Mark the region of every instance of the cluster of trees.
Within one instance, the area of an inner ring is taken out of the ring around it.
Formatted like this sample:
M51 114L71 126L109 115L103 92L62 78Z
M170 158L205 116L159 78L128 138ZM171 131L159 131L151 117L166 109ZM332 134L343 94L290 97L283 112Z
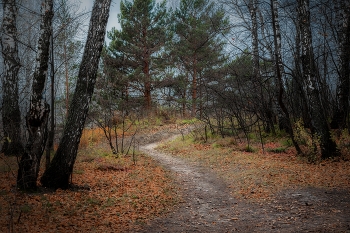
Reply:
M39 25L33 70L31 74L28 97L24 98L28 105L27 109L19 104L20 97L19 88L20 83L19 76L19 71L22 65L19 56L18 44L23 42L17 36L18 6L27 11L31 11L15 0L5 0L3 4L2 51L3 57L2 100L2 115L3 135L2 152L6 155L15 155L20 157L17 181L18 188L25 190L32 190L36 188L41 159L48 141L48 155L47 167L41 179L42 185L49 188L68 188L79 143L97 76L98 65L104 42L111 0L94 1L86 42L80 64L74 94L70 102L69 112L67 114L64 130L59 145L52 162L50 162L50 151L53 140L53 130L48 140L48 126L50 107L46 100L46 92L48 73L50 63L51 83L51 125L54 125L54 75L56 70L54 64L54 46L63 46L63 62L66 75L69 71L68 63L73 64L72 60L67 60L68 55L78 47L79 43L71 43L66 39L72 25L68 22L72 19L67 9L66 1L61 0L60 5L56 8L58 13L57 22L62 22L56 35L53 32L54 0L44 0L39 3L40 11L31 12L38 15ZM26 136L21 131L21 107L25 109ZM57 43L53 43L56 36Z
M213 133L218 133L223 136L243 131L247 136L255 127L274 134L278 130L283 130L288 133L298 153L305 154L296 135L296 124L301 122L312 139L315 151L319 148L322 158L338 156L339 152L330 128L349 129L349 48L350 44L349 11L349 1L333 0L300 0L296 1L280 0L223 0L219 1L199 0L184 0L166 5L165 1L158 4L153 0L123 0L121 4L121 12L119 16L120 30L114 29L108 33L109 43L105 50L102 63L104 80L117 85L118 98L123 98L134 109L142 108L147 112L158 106L171 108L185 116L195 116L207 123Z
M2 152L8 155L22 155L18 175L18 186L24 189L35 188L40 161L46 145L51 149L56 125L63 125L62 136L53 161L49 160L49 148L46 170L41 180L44 186L55 188L67 188L74 164L80 138L92 97L92 118L106 129L105 133L111 137L114 123L120 122L127 128L125 118L137 114L148 116L161 107L186 117L197 117L204 121L212 132L223 136L242 132L248 135L251 130L258 128L270 133L285 129L299 154L304 153L296 134L296 124L302 122L313 140L313 146L320 149L323 158L338 156L339 152L330 128L349 129L349 119L350 1L336 0L222 0L218 1L204 0L159 1L153 0L121 0L119 17L120 29L113 28L107 35L108 42L102 51L110 0L95 1L83 54L82 45L78 38L85 14L78 15L66 0L44 0L38 4L20 2L15 0L4 0L1 41L2 57L1 132ZM25 29L23 34L18 32L18 27ZM110 146L117 153L119 147ZM51 95L51 103L45 101ZM93 97L95 82L97 89ZM49 70L51 79L47 80ZM48 121L51 126L48 131Z

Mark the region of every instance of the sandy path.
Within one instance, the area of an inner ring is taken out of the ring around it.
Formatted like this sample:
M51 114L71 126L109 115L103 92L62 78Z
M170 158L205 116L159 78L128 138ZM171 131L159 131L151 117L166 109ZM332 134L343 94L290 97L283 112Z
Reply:
M153 143L141 147L140 149L158 161L166 168L172 171L177 184L181 189L180 193L183 195L184 203L180 204L177 209L165 216L157 219L143 228L141 232L150 232L154 233L159 232L350 232L350 199L348 192L336 191L332 193L317 189L295 190L287 191L276 196L276 200L270 203L258 204L252 204L242 200L236 200L230 195L230 191L224 182L208 169L200 167L185 160L154 150L158 143Z

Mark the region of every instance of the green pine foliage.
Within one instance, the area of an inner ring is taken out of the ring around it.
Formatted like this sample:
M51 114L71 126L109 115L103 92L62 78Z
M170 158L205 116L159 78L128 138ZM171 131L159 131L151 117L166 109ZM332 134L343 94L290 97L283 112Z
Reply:
M121 13L117 16L121 26L120 30L114 28L108 33L108 37L111 41L106 49L105 58L108 59L104 64L106 68L111 68L118 72L117 80L124 80L122 85L126 86L133 95L143 96L145 100L144 104L149 108L151 103L151 95L155 85L159 82L167 55L164 48L169 41L171 41L172 35L168 30L169 20L169 13L166 7L166 1L157 4L155 0L135 0L133 1L123 0L120 5Z

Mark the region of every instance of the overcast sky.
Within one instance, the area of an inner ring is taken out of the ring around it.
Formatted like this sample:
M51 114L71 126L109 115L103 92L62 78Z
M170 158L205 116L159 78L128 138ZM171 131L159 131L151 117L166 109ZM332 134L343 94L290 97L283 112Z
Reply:
M109 20L107 26L107 31L109 31L114 27L118 29L120 29L117 16L120 12L120 4L121 0L112 0L112 4L110 12ZM80 0L81 2L81 9L84 10L90 11L92 10L93 0ZM156 2L160 2L160 0L156 0ZM169 0L168 1L169 3Z
M114 27L118 29L120 29L117 16L120 12L120 1L122 0L112 0L112 4L111 6L109 18L107 26L107 31L109 31ZM95 0L79 0L81 1L81 5L80 9L83 10L87 11L91 11L92 9L93 1Z

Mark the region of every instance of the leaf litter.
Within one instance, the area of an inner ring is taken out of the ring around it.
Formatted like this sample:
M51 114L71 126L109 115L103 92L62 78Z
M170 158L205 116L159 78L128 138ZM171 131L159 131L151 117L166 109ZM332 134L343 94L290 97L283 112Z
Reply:
M146 155L138 155L136 167L127 158L116 162L107 156L91 157L91 148L81 151L76 164L73 176L74 188L69 190L58 190L54 192L42 189L38 193L26 194L15 190L16 161L1 157L0 172L0 212L3 217L0 221L1 232L42 232L225 232L303 232L307 231L320 232L348 232L350 228L349 161L327 161L317 164L309 164L298 159L290 150L280 154L266 153L248 153L231 146L221 146L198 143L189 143L178 139L161 146L162 152L156 151L153 146L146 151L163 165L164 169ZM144 144L156 142L177 133L173 126L163 131L162 127L151 132L152 137L142 135L139 139Z

